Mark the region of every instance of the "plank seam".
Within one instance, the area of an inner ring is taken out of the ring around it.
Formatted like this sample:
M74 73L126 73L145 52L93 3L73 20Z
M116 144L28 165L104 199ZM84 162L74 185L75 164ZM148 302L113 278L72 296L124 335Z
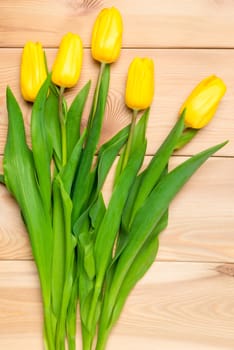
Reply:
M234 260L232 261L214 260L208 260L210 261L202 260L197 261L191 260L179 260L161 259L157 259L153 262L156 263L158 262L163 263L175 263L180 264L184 263L195 264L225 264L234 265ZM35 262L34 259L1 259L0 257L0 262L31 262L29 261Z

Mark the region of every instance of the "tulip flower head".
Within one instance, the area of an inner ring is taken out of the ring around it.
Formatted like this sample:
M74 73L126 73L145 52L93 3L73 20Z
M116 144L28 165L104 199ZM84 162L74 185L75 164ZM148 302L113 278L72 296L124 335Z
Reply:
M151 104L153 99L154 93L154 64L152 59L146 58L134 58L129 67L127 80L125 97L126 105L130 108L134 110L142 110L148 108Z
M59 48L58 52L53 65L52 72L52 79L53 83L61 87L66 88L70 88L76 85L80 75L82 63L83 55L83 49L82 42L79 36L71 33L67 33L62 39Z
M25 44L23 51L21 63L20 82L21 91L22 95L25 100L30 102L34 102L40 88L46 79L47 75L46 63L43 49L41 43L35 43L30 41Z
M116 61L120 55L120 51L122 43L122 37L123 27L122 18L120 13L115 7L103 9L99 14L96 20L93 28L92 37L92 42L91 46L93 58L98 61L104 63L111 63Z
M192 128L197 129L202 128L207 125L214 115L221 99L226 91L226 87L223 80L213 75L206 78L199 83L192 92L182 106L180 110L180 114L186 107L185 120L185 125Z

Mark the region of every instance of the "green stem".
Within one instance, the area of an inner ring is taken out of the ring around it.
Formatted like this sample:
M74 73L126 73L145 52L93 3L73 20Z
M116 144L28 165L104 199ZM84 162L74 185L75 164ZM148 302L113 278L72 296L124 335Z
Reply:
M51 309L46 309L48 308L44 307L44 340L46 348L46 349L51 350L55 350L54 339L51 318Z
M93 119L96 111L98 99L100 87L103 73L104 69L106 64L105 63L101 63L99 73L97 82L95 90L93 99L93 103L91 113L88 124L88 130L92 127Z
M106 101L107 92L109 84L109 70L107 69L109 65L102 63L100 67L99 74L93 98L92 106L88 121L87 130L87 135L84 148L82 154L79 170L75 179L73 187L73 194L72 199L79 198L79 201L77 201L73 208L72 217L72 223L74 224L77 220L83 210L89 199L93 185L92 180L93 180L91 172L92 172L91 167L92 168L94 156L96 152L98 143L100 139L100 135L101 131L105 105ZM99 97L101 102L98 116L96 113L99 103ZM105 77L105 66L106 68L106 78L105 85L103 80ZM99 93L101 89L102 94ZM95 128L94 129L93 124L95 124Z
M65 273L65 277L63 293L62 301L60 311L59 317L57 322L56 339L56 350L61 350L65 349L66 324L67 315L69 304L69 299L71 295L72 289L72 285L73 281L70 272L72 269L72 265L68 263L70 262L71 264L71 261L68 256L67 268Z
M186 128L186 126L183 132L176 145L174 150L179 150L189 143L196 135L198 133L198 129Z
M123 171L126 166L128 162L131 151L132 144L133 140L134 130L135 128L138 111L137 110L133 110L131 126L130 127L129 135L125 150L124 151L124 155L121 169L120 174Z
M51 285L50 283L51 279L51 275L49 271L51 266L51 263L50 265L49 261L47 266L42 266L42 264L36 263L38 272L41 289L41 293L43 305L44 327L44 339L46 347L46 349L51 350L55 350L55 345L54 341L55 329L53 321L54 321L53 317L53 313L51 299Z
M91 304L90 309L88 320L88 328L91 329L92 329L93 324L95 317L94 318L96 310L99 297L101 293L101 285L98 280L96 282L94 290Z
M78 277L76 276L73 283L71 295L67 316L66 326L67 328L67 333L68 349L71 350L75 350L76 348L76 317L77 311L78 285Z
M44 316L44 340L46 345L46 349L51 350L55 350L54 337L54 330L52 317L53 317L51 304L50 299L51 301L51 294L48 290L48 286L45 282L41 274L39 270L39 272L42 295L43 306Z
M95 350L105 350L109 334L110 334L110 330L108 329L101 329L103 330L99 330L97 342Z
M84 325L82 325L82 350L92 350L92 345L94 336L93 336L89 333Z
M66 117L64 114L63 105L64 89L65 91L64 87L60 87L59 98L59 116L61 128L62 147L62 166L64 166L66 164L67 160L67 148L66 129Z
M87 328L82 327L82 328L83 350L91 350L95 334L97 323L98 321L95 314L97 309L97 306L99 298L101 291L100 283L97 281L95 285L95 286L91 303L90 307L90 311L88 317L87 323ZM87 329L88 327L89 332L87 331Z

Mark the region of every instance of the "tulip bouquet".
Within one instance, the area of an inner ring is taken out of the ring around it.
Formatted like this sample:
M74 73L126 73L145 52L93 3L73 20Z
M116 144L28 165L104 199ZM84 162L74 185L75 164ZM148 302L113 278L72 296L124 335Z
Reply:
M62 40L51 73L48 73L44 53L40 44L29 42L24 46L21 69L21 91L25 100L33 102L31 114L31 148L26 141L22 112L11 90L7 87L7 103L9 124L4 156L4 172L3 181L18 203L29 235L33 254L39 275L44 311L44 337L46 350L74 350L76 346L77 305L79 305L83 350L104 350L108 337L122 310L130 291L146 272L154 261L158 250L160 232L167 226L169 203L190 177L212 154L220 149L225 143L214 146L194 156L169 172L168 163L172 153L190 141L199 129L207 124L212 117L226 89L221 79L212 76L202 81L194 90L182 107L177 122L146 168L141 170L147 146L146 131L147 123L154 92L154 62L148 58L135 58L129 67L125 96L126 104L132 111L132 121L98 149L108 92L111 64L119 58L122 36L122 19L118 9L103 9L94 23L92 39L92 57L100 63L100 70L86 127L82 131L81 123L84 107L89 93L90 81L83 87L68 108L65 96L65 90L74 86L78 81L82 64L82 42L78 35L67 33ZM118 158L110 201L106 203L103 198L103 185L113 163Z

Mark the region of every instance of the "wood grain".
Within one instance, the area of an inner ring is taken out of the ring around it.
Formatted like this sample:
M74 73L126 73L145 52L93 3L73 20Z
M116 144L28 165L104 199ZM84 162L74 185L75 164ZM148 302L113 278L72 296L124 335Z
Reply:
M234 185L233 181L234 165L233 159L229 158L219 158L214 157L207 162L193 177L185 186L172 203L170 208L168 228L162 233L160 241L160 247L158 257L159 260L194 261L215 261L234 262L233 228L234 226ZM0 186L0 259L31 259L31 252L27 234L23 225L18 208L11 197L3 186ZM110 197L113 174L113 169L106 182L104 189L104 195L106 200ZM185 157L173 157L170 167L171 169L186 159ZM145 159L145 165L149 162L150 156Z
M154 58L156 91L147 133L148 141L146 165L176 120L179 108L189 93L200 80L211 74L219 75L227 84L227 91L214 119L205 129L200 131L194 140L171 159L170 169L185 160L188 156L229 138L229 144L208 161L193 177L171 204L168 228L161 234L158 260L134 290L129 299L119 322L112 334L106 350L128 349L133 350L232 350L234 346L234 303L233 299L234 285L234 133L234 8L232 0L138 0L132 1L116 0L9 0L0 2L0 154L3 154L7 131L7 115L5 101L5 91L7 84L12 88L23 109L27 137L30 144L30 106L21 99L19 88L19 71L22 48L27 40L41 41L46 50L50 69L62 35L69 31L80 34L85 48L81 77L77 87L66 92L69 104L78 91L88 79L92 80L91 94L84 113L85 124L98 71L98 65L92 59L89 51L92 26L98 12L104 7L117 6L123 15L124 25L123 49L119 61L112 66L111 83L101 143L130 121L130 115L124 104L124 90L128 66L134 56ZM0 185L0 350L42 350L42 308L37 273L32 259L29 241L17 205L4 187ZM113 173L113 169L104 188L105 199L109 199ZM78 332L78 348L80 348L80 332ZM2 160L0 155L0 172Z
M176 0L147 0L143 2L139 0L132 1L118 0L26 0L17 1L9 0L0 2L0 47L15 47L22 46L26 40L42 41L45 46L53 47L58 45L61 36L68 30L80 34L86 47L90 45L91 30L97 13L104 7L117 6L123 15L124 25L125 27L123 45L127 47L228 47L233 47L234 25L234 10L233 1L229 0Z
M115 350L126 347L130 350L146 348L150 350L160 349L177 350L197 349L206 350L229 350L233 349L234 335L233 329L234 313L233 289L234 285L234 264L199 263L157 262L151 267L149 271L134 290L128 300L123 313L111 336L106 350ZM0 303L1 307L0 320L0 349L14 350L17 343L17 350L26 349L42 349L41 337L41 324L42 318L40 296L37 277L33 262L0 262Z
M234 61L234 50L210 50L139 50L123 50L120 59L112 68L111 84L102 137L102 141L106 140L124 125L130 121L130 116L124 104L124 91L128 65L135 56L148 56L153 58L155 62L156 74L155 80L156 86L155 98L152 106L148 129L148 154L154 154L156 150L175 122L181 105L187 96L197 83L208 75L215 74L223 78L227 86L227 92L223 99L214 119L205 129L200 131L195 140L179 153L185 155L190 155L212 145L228 139L230 143L217 154L224 156L234 156L234 125L233 121L234 83L234 69L230 69ZM30 108L23 101L20 95L19 86L20 49L1 49L0 53L1 57L0 78L0 153L3 153L7 129L7 116L5 104L5 91L7 84L11 87L24 110L26 129L29 136ZM67 91L67 97L69 103L79 89L91 78L93 83L90 98L92 95L98 71L98 65L93 62L89 50L85 50L84 63L80 80L76 88ZM49 68L51 68L56 51L50 48L47 52ZM84 120L87 120L88 111L91 97L84 114Z

